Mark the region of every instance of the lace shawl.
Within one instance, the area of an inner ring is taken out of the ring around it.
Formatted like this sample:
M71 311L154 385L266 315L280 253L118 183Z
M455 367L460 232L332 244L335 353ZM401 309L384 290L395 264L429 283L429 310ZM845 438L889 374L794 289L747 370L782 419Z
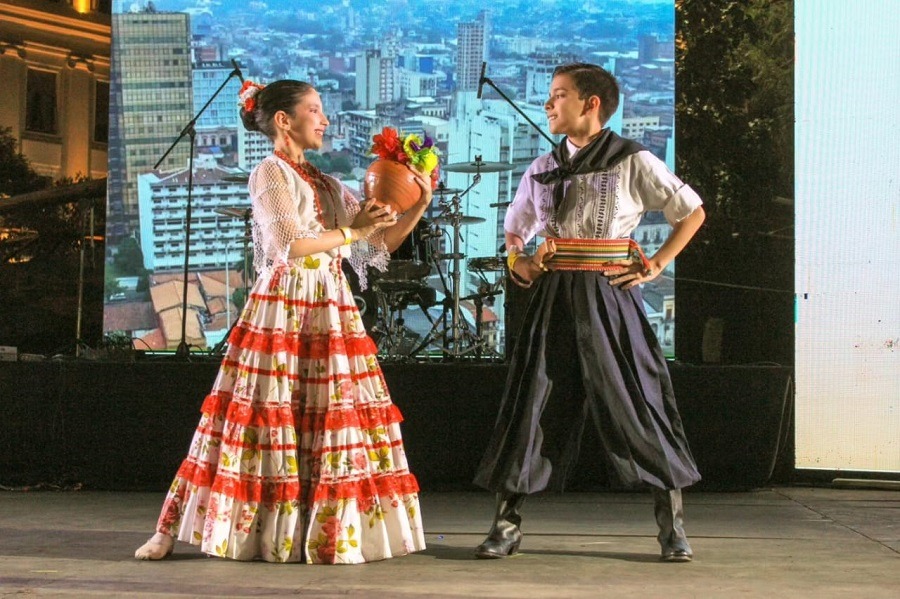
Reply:
M312 187L297 174L291 166L275 156L268 156L252 171L248 184L252 203L254 254L254 268L259 275L267 274L272 268L287 264L291 241L302 238L316 238L326 230L343 226L350 226L360 209L358 197L348 188L329 176L329 189L319 189L319 202L323 213L319 216ZM355 243L349 248L342 246L325 252L334 259L347 258L359 276L361 287L366 288L366 266L372 266L382 271L386 270L389 257L382 230L365 239Z

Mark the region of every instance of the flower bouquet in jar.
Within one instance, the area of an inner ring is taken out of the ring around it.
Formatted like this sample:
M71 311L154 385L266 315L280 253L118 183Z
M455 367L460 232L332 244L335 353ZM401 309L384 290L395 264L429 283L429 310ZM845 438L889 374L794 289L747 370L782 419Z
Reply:
M416 176L410 166L431 179L432 189L436 188L439 171L439 153L430 137L423 138L416 134L409 134L401 139L396 129L385 127L380 134L375 134L370 152L378 158L366 170L363 185L365 199L389 205L399 213L403 213L421 199L421 189L416 181Z

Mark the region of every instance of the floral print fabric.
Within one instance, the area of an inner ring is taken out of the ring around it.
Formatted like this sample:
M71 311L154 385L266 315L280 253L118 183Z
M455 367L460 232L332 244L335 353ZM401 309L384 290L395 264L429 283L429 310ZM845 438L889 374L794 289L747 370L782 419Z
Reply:
M415 477L409 471L400 432L401 413L391 401L371 338L366 334L351 292L341 272L339 260L323 253L289 261L269 270L257 279L249 300L229 339L229 348L212 389L203 403L201 418L190 449L167 495L156 530L197 545L209 554L241 560L261 559L274 562L361 563L407 554L425 548Z

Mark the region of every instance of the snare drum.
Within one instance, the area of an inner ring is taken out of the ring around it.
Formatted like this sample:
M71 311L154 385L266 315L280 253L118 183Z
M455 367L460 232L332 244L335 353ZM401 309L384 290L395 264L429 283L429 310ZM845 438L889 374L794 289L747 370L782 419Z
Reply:
M428 276L431 267L426 263L416 260L390 260L387 265L387 270L384 272L379 272L376 277L378 280L395 282L402 281L414 281L421 280Z

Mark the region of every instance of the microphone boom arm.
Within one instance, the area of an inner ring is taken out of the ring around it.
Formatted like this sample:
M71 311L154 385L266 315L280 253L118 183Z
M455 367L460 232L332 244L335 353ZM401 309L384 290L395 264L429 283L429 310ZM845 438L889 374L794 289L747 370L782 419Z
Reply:
M536 130L550 143L552 148L556 146L556 142L548 135L536 124L505 94L498 88L490 78L486 76L482 78L482 82L487 84L492 88L515 110Z
M153 170L157 169L171 152L184 137L190 135L194 128L196 123L207 108L216 98L230 81L234 76L240 80L244 80L240 77L240 72L235 63L235 68L208 99L207 101L185 126L169 147L154 165Z

